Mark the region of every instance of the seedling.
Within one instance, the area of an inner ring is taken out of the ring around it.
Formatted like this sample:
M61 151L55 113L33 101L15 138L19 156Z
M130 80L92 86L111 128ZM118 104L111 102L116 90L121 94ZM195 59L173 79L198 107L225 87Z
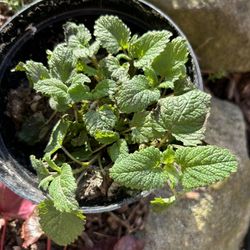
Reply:
M46 121L40 117L38 136L33 142L37 143L45 137L44 124L48 125L53 119L57 119L43 157L39 160L34 154L30 157L32 165L37 172L41 188L48 192L48 198L39 204L40 223L44 232L58 244L65 245L74 241L84 228L84 216L75 197L78 183L86 171L95 173L98 168L103 178L107 176L119 185L131 190L141 191L158 189L165 186L174 194L167 198L157 198L151 203L161 206L167 206L185 192L223 180L237 169L237 159L226 149L204 144L205 123L210 110L210 95L197 89L187 74L186 65L189 55L188 47L185 39L178 37L173 38L172 33L167 30L159 30L149 31L142 35L132 35L130 29L117 16L105 15L96 20L94 27L94 37L84 25L69 22L64 25L65 41L56 46L53 51L47 51L48 57L47 65L29 60L16 66L16 71L25 71L31 88L46 97L53 112L51 118ZM27 139L25 133L21 133L23 140Z

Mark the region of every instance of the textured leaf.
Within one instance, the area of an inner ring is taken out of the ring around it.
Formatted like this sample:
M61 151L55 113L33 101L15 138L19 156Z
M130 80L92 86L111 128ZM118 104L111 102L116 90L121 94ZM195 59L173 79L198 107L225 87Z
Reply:
M168 147L162 154L162 163L166 164L167 165L172 165L174 163L175 159L175 151L174 151L172 146L168 146Z
M156 73L152 67L145 67L143 70L145 75L150 83L151 83L152 86L156 86L158 83L158 79Z
M39 182L43 179L49 175L49 172L47 168L43 162L35 157L36 156L32 155L31 154L30 159L33 169L36 171L39 181Z
M129 155L129 151L128 146L126 140L122 139L119 140L107 149L109 155L112 161L115 162L118 158L121 159Z
M111 109L102 109L104 110L92 111L88 111L85 115L84 117L87 130L90 134L90 135L95 136L95 134L98 130L99 131L105 130L103 131L111 130L113 129L117 120L116 116L115 115Z
M90 46L82 48L75 48L73 51L74 56L78 59L86 59L91 58L99 51L100 47L100 43L99 41L95 41L95 42L90 45Z
M49 73L46 67L41 63L30 60L29 60L25 62L26 63L21 62L15 67L14 71L24 71L31 85L32 87L34 83L40 80L43 80L49 78Z
M70 108L69 104L70 100L68 95L67 94L67 99L64 98L66 97L62 97L62 98L57 96L56 98L55 96L50 98L49 100L49 104L52 110L54 110L58 112L65 112Z
M93 99L98 99L112 95L113 89L114 89L116 84L113 80L107 79L102 81L101 81L97 84L95 88L92 92L93 96Z
M194 90L184 94L180 96L173 96L164 98L159 101L160 109L154 114L155 118L160 125L165 129L171 133L178 140L182 141L184 145L196 145L201 142L204 138L204 125L207 115L209 111L210 100L210 96L207 94L198 90Z
M46 234L50 238L59 245L65 246L71 243L76 240L79 235L81 234L84 229L85 217L80 211L74 211L70 213L57 211L53 204L52 200L46 200L42 202L38 205L39 212L40 222L42 229Z
M67 94L68 87L61 81L57 79L53 78L49 79L43 80L41 80L37 82L34 84L34 88L37 92L41 92L41 93L46 95L49 96L62 99L66 102L68 97Z
M67 163L63 163L61 168L61 172L59 176L55 177L53 181L50 184L49 189L49 193L54 203L55 208L58 210L62 212L69 212L78 208L78 204L75 198L75 192L77 187L75 179L73 175L71 167Z
M137 59L134 63L136 67L140 67L149 66L158 55L163 51L167 44L171 35L173 35L168 31L164 30L162 31L150 31L146 33L139 38L130 45L129 50L129 55L133 58Z
M137 151L131 154L117 162L115 162L114 166L110 170L110 174L114 181L126 187L135 189L144 190L149 190L157 188L163 187L167 180L166 175L160 165L161 155L160 151L156 148L152 147L147 148L140 151Z
M116 132L108 130L97 130L94 135L94 138L98 141L103 144L110 144L118 140L119 138L119 134Z
M54 127L51 134L48 144L45 149L45 152L50 154L51 155L61 148L65 137L68 131L69 125L70 127L70 122L67 120L63 118L61 119L60 119Z
M77 24L71 22L67 22L64 26L64 35L69 47L75 48L79 48L84 47L88 44L92 37L90 31L82 24L77 25Z
M130 77L128 73L130 65L129 63L124 63L122 66L119 61L115 56L110 55L104 59L105 65L107 68L112 79L117 80L121 80L121 81L125 79L129 79Z
M49 61L48 62L50 70L50 73L52 77L62 81L64 83L68 80L76 64L76 62L73 56L73 54L72 50L66 47L65 44L59 44L54 50L50 57Z
M96 20L94 28L94 34L96 38L101 44L109 53L113 54L117 53L120 49L125 49L127 48L131 33L128 27L116 16L108 15L104 15L106 16L102 16L97 20Z
M145 109L150 105L157 101L160 97L160 91L152 86L145 76L141 75L136 75L130 80L124 81L118 91L116 98L119 109L123 112L128 113L143 111Z
M90 78L83 74L73 72L69 80L68 79L68 84L70 84L68 91L69 98L74 102L78 102L91 99L92 95L88 86L84 85L84 83L89 83L91 82Z
M187 76L186 78L185 78L175 81L174 86L174 93L177 97L177 95L181 95L192 90L197 89L196 87Z
M173 83L177 80L183 75L185 75L185 65L188 60L188 48L186 42L183 38L179 37L177 37L167 44L167 45L162 53L156 58L155 59L152 65L156 72L161 76L165 77L165 82Z
M215 182L224 180L226 178L233 172L236 172L237 166L237 161L234 155L231 154L229 150L220 148L215 146L200 146L196 147L189 147L177 149L176 154L176 163L181 167L183 174L181 181L182 184L185 189L191 189L209 185Z
M146 112L141 112L135 113L132 120L130 124L132 131L131 135L132 137L132 141L135 143L143 143L148 142L153 139L159 138L162 134L158 132L162 128L152 119L151 112L145 111ZM157 132L156 128L159 127ZM162 131L165 132L165 130Z

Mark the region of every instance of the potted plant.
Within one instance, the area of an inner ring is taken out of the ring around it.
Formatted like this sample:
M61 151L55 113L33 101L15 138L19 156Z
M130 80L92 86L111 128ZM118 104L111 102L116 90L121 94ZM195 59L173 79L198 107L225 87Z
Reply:
M50 16L57 11L58 16L33 25L24 26L19 17L12 20L12 24L26 27L27 33L15 36L11 45L4 43L1 79L2 86L8 96L3 106L8 118L4 117L2 127L10 118L17 131L11 140L6 140L6 134L10 137L11 128L2 129L5 145L2 143L2 160L1 178L8 186L13 187L15 178L8 174L6 166L22 177L18 187L29 185L32 189L28 198L41 203L38 205L41 227L57 244L66 245L73 241L83 230L85 206L94 206L99 202L104 206L131 197L140 196L142 191L149 191L165 186L172 192L172 196L164 198L159 197L152 201L155 206L166 207L187 191L223 180L236 170L237 162L235 158L228 150L205 144L204 140L205 124L209 112L210 96L197 88L201 82L197 65L192 51L186 40L169 19L162 19L145 2L119 1L120 6L111 7L112 1L96 4L96 9L90 8L94 1L75 1L72 9L65 11L66 1L60 1L51 7L51 1L39 1L26 11L28 17L36 7L47 8ZM139 20L117 11L123 6L140 9L139 14L152 18L152 27L144 31ZM35 183L28 171L19 164L26 164L28 152L31 152L30 161L37 174L39 187L46 192L46 197L34 187ZM6 39L13 30L7 24L2 31L5 35L2 39ZM37 53L33 49L39 45L44 34L47 41ZM11 80L14 84L10 91L5 84ZM114 209L117 205L99 209L99 211ZM9 72L10 67L15 65L14 72ZM11 153L16 155L17 161L12 158ZM24 159L19 157L22 153L26 155ZM24 47L32 52L31 57ZM25 191L16 190L23 195ZM21 51L19 45L25 45ZM20 71L25 72L26 78Z

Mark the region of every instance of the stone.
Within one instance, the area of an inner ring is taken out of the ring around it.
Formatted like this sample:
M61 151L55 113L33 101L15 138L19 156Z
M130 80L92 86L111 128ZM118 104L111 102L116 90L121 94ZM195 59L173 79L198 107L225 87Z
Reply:
M250 0L150 0L151 3L158 7L172 18L178 25L186 35L195 51L200 62L201 66L204 71L213 72L225 71L230 72L246 72L250 71L250 62L249 58L250 50Z
M230 103L213 98L212 105L211 114L207 124L206 140L209 144L213 144L227 148L233 152L237 157L239 161L238 171L227 180L214 185L208 188L200 189L190 193L167 209L160 213L150 211L146 224L145 234L144 237L146 244L145 250L215 250L238 250L248 229L250 214L250 166L247 151L244 119L241 112L238 107ZM161 190L157 193L167 198L169 195L166 191Z

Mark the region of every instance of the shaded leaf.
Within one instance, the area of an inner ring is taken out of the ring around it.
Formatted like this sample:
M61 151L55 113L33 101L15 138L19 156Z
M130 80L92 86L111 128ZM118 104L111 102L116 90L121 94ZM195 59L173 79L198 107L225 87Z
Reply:
M53 239L53 241L59 245L65 246L71 243L76 240L79 235L81 234L84 229L85 217L81 211L73 211L69 213L65 212L60 212L53 206L53 202L50 200L45 200L39 204L38 208L39 210L40 224L43 230L49 238Z

